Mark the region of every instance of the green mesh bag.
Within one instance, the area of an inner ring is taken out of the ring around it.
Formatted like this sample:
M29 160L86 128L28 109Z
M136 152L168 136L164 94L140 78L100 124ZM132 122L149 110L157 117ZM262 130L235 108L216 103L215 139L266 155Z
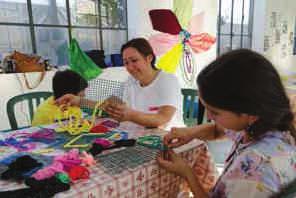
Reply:
M74 71L80 74L84 79L89 80L96 78L98 75L102 73L102 69L97 66L81 49L76 39L71 39L70 46L68 50L69 56L70 68Z

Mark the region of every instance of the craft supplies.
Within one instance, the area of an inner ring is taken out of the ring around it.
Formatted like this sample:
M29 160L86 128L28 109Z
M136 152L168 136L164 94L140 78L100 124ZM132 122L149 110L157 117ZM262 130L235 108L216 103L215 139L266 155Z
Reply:
M101 124L97 125L91 128L90 131L92 133L105 133L111 130L108 130L110 129L105 126Z
M97 138L103 138L107 139L111 141L125 140L128 139L128 133L123 131L110 131L112 132L104 133L94 133L82 134L72 139L67 143L64 146L64 148L85 148L89 147L92 142Z
M33 151L32 153L37 154L44 154L53 152L56 150L53 148L43 148L45 149L41 149Z
M143 136L138 138L137 141L138 144L151 148L156 149L163 150L167 150L167 148L162 142L162 138L160 136L154 135L146 135L148 136Z
M82 134L72 139L67 143L64 146L64 148L87 148L91 143L94 139L99 138L106 137L105 134L94 133L90 133L88 134Z
M68 184L70 183L70 179L68 175L69 174L63 173L57 173L55 176L57 179L63 183Z
M128 139L128 133L124 131L112 131L111 133L112 135L107 138L112 141L124 140Z
M117 128L119 126L119 122L114 121L110 120L106 120L100 123L100 125L102 125L106 127L113 128Z
M69 171L69 174L68 172L70 179L71 177L71 181L75 181L81 179L88 179L90 174L89 170L85 167L81 166L76 166L72 167Z
M114 141L114 142L111 141L106 139L100 138L101 139L96 139L93 143L91 149L88 151L94 156L95 156L100 153L104 150L115 149L115 148L126 147L134 146L136 142L136 140L134 139L130 139Z
M33 141L29 139L17 140L17 139L13 137L10 137L3 140L0 140L0 146L5 146L12 147L18 150L19 151L28 151L33 149L37 146L32 142Z
M74 108L67 109L64 111L60 111L63 112L59 115L57 115L57 119L59 126L60 127L55 130L58 132L67 132L71 135L78 135L84 132L88 132L94 125L97 111L98 111L98 116L100 117L102 113L102 109L100 109L100 105L101 106L103 102L98 102L95 107L92 115L91 122L87 120L82 118L82 114L80 110L72 109ZM69 121L62 122L62 118L67 118L68 120Z
M88 152L83 151L81 154L80 159L82 160L82 164L86 165L87 166L92 166L96 164L96 162L91 154L86 153Z
M131 171L130 170L156 159L157 156L159 152L160 151L156 149L152 149L139 145L138 145L131 147L127 147L126 149L117 151L103 155L99 155L95 158L100 161L100 163L104 168L106 172L107 173L112 175L121 173L122 172L127 170Z

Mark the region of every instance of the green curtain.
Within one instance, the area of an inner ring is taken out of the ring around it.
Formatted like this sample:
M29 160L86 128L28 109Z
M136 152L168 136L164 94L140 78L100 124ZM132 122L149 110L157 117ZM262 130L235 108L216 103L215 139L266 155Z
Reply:
M192 16L192 11L193 1L191 0L174 0L173 3L173 10L177 17L179 21L179 22L183 29L186 29L190 20Z
M70 46L68 51L69 55L70 68L74 71L81 75L84 79L89 80L96 78L98 75L102 73L102 69L97 66L81 49L76 39L72 39L70 43Z

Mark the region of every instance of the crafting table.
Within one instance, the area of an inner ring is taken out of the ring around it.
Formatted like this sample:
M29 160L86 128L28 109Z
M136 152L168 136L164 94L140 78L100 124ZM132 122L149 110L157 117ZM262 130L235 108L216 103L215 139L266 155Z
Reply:
M176 197L180 189L180 184L185 180L160 168L155 159L159 151L139 145L134 147L119 149L110 153L103 153L96 157L97 161L96 165L90 168L90 178L86 180L80 180L71 185L70 190L56 194L56 198L63 198L67 197L72 198L113 198L152 197L167 197L169 198ZM216 179L214 165L207 149L206 144L200 141L194 141L175 150L192 165L204 188L209 188L213 185ZM11 182L0 180L0 191L4 191L27 187L21 183ZM159 130L147 130L138 128L131 130L131 138L144 135L159 133ZM9 155L16 152L13 148L0 147L0 160ZM21 132L19 131L0 134L0 140L12 134ZM36 152L36 150L44 149L45 145L38 143L32 152ZM45 153L42 155L54 155L54 153L63 153L64 150L56 149L51 153ZM24 130L33 132L37 128L30 128ZM122 129L129 132L127 123ZM51 127L55 127L53 124Z

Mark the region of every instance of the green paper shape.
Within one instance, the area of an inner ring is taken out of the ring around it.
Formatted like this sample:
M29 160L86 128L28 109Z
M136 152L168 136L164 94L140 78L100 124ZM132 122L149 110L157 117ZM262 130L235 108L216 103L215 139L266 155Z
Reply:
M173 3L173 10L178 19L179 22L182 28L183 29L187 29L187 27L192 16L192 12L193 2L192 0L186 0L186 2L182 0L174 0Z

